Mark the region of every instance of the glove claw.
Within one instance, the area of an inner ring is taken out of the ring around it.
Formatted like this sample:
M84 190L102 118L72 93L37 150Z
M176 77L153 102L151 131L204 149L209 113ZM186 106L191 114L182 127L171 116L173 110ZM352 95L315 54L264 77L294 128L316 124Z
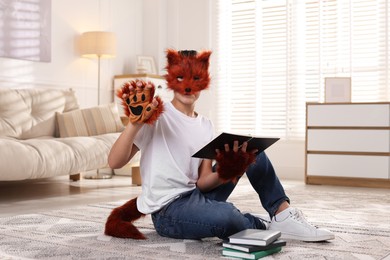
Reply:
M118 89L117 96L122 99L122 106L124 107L125 113L129 118L130 122L135 123L142 123L153 124L154 121L156 121L163 111L163 102L159 97L155 97L157 105L154 104L154 96L155 88L152 82L147 83L143 81L137 79L137 80L124 83L121 89Z

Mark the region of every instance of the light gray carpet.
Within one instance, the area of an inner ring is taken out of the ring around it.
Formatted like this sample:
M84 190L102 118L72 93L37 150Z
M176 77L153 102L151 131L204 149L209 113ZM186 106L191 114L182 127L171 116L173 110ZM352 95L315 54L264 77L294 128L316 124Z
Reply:
M74 208L2 218L0 220L0 259L198 259L216 259L221 258L221 242L218 238L205 239L201 241L168 239L158 236L154 230L149 215L135 224L147 235L148 239L144 241L138 241L108 237L103 235L104 223L112 208L121 205L126 201L117 202L97 204ZM300 208L311 222L319 226L328 228L335 233L336 239L329 242L311 243L289 241L281 252L263 259L358 259L362 260L379 259L390 259L390 193L348 192L298 189L286 187L288 193L294 206ZM259 213L265 213L259 204L257 197L247 186L242 186L239 192L233 194L231 199L241 210Z

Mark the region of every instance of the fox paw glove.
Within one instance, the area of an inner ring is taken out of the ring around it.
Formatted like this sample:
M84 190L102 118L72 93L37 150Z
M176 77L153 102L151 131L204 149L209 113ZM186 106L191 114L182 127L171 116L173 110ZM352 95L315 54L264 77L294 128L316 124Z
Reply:
M230 151L222 151L217 154L216 160L217 164L217 172L221 180L225 183L230 181L237 182L238 178L241 177L248 167L251 164L255 161L256 155L252 153L239 151L238 152Z
M124 108L126 114L129 118L130 122L135 123L141 123L152 124L156 121L163 111L163 103L160 97L156 97L158 104L156 107L152 103L154 96L155 91L155 87L153 83L149 82L147 83L141 80L135 80L123 84L122 88L118 90L117 95L122 100L122 104Z

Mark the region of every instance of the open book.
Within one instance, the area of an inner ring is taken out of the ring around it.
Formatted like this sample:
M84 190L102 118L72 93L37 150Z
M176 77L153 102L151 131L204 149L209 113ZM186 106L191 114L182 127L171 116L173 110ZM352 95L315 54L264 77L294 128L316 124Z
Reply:
M225 144L229 144L229 146L232 150L234 141L238 141L240 147L244 142L248 142L247 151L251 151L252 150L257 149L259 153L263 151L280 139L278 138L270 138L258 137L246 135L240 135L228 133L223 132L202 148L191 157L210 159L215 159L216 155L216 149L223 151Z

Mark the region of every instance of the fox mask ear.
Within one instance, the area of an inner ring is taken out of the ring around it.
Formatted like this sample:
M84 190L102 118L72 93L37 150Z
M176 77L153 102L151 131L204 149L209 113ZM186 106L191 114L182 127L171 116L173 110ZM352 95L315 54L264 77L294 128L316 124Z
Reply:
M209 67L209 59L211 55L211 51L204 51L199 54L198 53L197 59L206 67L207 71Z
M178 92L185 95L188 94L193 94L200 91L205 89L209 87L210 77L208 72L209 64L209 59L212 51L205 51L199 52L192 50L185 50L179 51L168 49L166 54L168 63L166 67L167 73L165 76L167 83L168 88Z
M180 56L178 52L174 50L170 49L168 49L167 52L166 56L167 58L168 64L173 65L173 64L177 64L180 60Z

